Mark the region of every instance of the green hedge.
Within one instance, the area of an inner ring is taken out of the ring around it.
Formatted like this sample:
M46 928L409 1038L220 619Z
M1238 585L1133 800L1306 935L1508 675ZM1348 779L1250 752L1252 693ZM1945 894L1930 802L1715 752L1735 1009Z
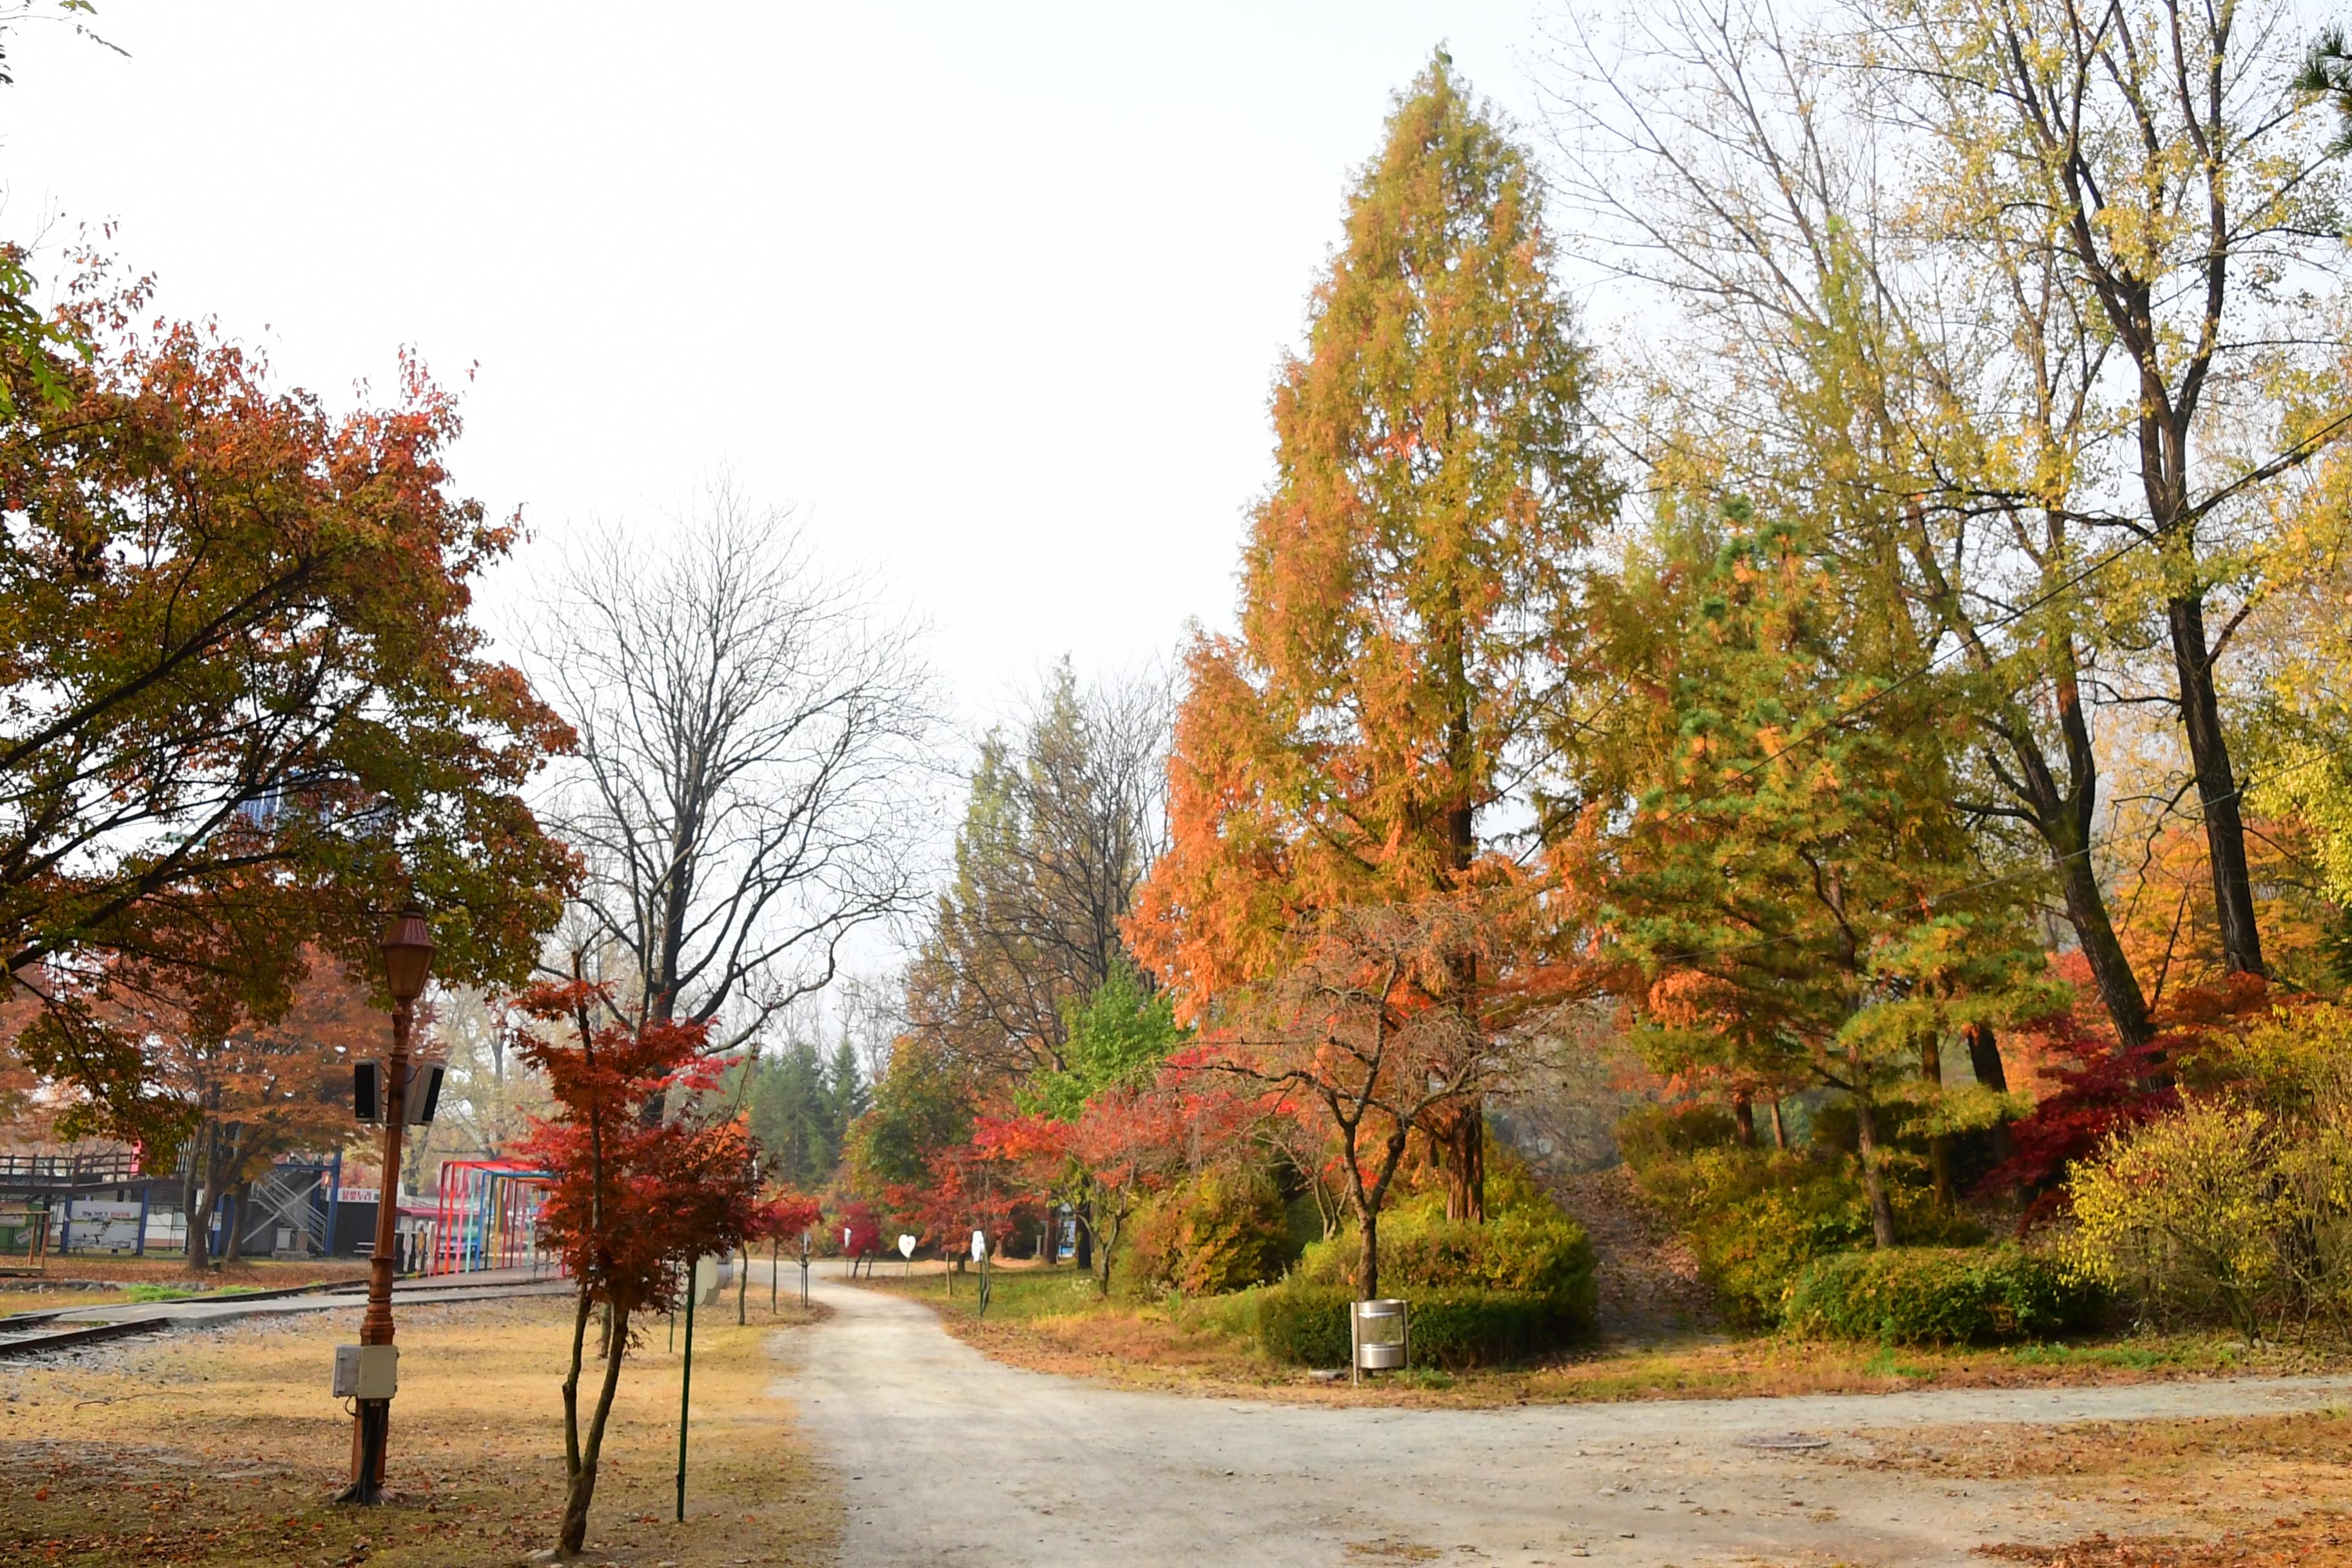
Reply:
M1449 1221L1434 1207L1401 1210L1381 1218L1379 1270L1382 1292L1412 1298L1416 1291L1469 1291L1535 1296L1553 1300L1570 1315L1590 1320L1596 1295L1595 1263L1590 1240L1580 1225L1554 1207L1530 1205L1495 1214L1483 1225ZM1360 1243L1351 1226L1306 1250L1291 1277L1298 1282L1333 1288L1353 1286Z
M1574 1339L1590 1325L1591 1313L1561 1300L1531 1292L1455 1288L1427 1290L1407 1289L1412 1364L1457 1370L1515 1361ZM1347 1289L1293 1280L1233 1299L1238 1324L1270 1358L1295 1364L1324 1367L1347 1366L1349 1348L1348 1311L1354 1294Z
M2104 1305L2096 1290L2069 1279L2053 1262L2013 1246L1987 1248L1906 1247L1845 1252L1817 1260L1803 1269L1789 1290L1784 1321L1801 1334L1911 1345L1964 1344L2045 1338L2091 1326Z
M1350 1293L1340 1289L1294 1283L1248 1292L1242 1329L1266 1354L1276 1361L1321 1368L1348 1365L1350 1341L1346 1314Z

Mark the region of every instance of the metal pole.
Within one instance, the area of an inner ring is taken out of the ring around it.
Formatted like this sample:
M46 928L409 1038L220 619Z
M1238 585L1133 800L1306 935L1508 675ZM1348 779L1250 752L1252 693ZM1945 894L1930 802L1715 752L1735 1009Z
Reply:
M690 1388L695 1277L698 1260L689 1261L685 1328L685 1347L681 1383L680 1430L676 1488L676 1521L683 1523L687 1480L688 1405Z
M390 1345L395 1340L392 1308L398 1197L414 1003L401 1003L393 1013L394 1048L387 1066L383 1101L385 1123L374 1243L371 1253L368 1303L361 1330L362 1345ZM384 1474L390 1400L360 1400L354 1426L352 1480L339 1500L370 1506L379 1501Z
M342 1153L339 1149L333 1156L330 1183L326 1235L325 1257L330 1259L333 1258L338 1235L341 1184L341 1178Z

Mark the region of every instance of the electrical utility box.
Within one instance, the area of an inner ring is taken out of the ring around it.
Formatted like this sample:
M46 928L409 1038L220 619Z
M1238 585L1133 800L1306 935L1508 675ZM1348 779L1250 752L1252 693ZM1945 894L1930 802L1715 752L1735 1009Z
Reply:
M390 1345L343 1345L336 1347L333 1379L334 1397L375 1400L393 1398L395 1393L398 1347Z

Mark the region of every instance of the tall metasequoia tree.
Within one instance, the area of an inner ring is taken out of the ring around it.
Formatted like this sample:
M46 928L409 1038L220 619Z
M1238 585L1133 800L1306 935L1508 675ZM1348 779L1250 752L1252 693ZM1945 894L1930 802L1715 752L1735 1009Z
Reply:
M1225 993L1280 973L1321 917L1356 904L1406 904L1466 888L1507 864L1481 836L1481 814L1510 796L1572 614L1566 561L1613 499L1585 437L1586 355L1554 280L1538 185L1525 156L1470 100L1442 52L1395 107L1384 148L1357 180L1342 244L1314 299L1307 354L1286 363L1273 395L1277 479L1254 516L1242 579L1241 638L1196 641L1170 772L1171 846L1139 900L1138 948L1179 991L1187 1018L1213 1018ZM1449 1213L1483 1215L1483 1117L1475 1100L1447 1102L1430 1128L1449 1170ZM1467 952L1446 1005L1478 1013L1478 974Z

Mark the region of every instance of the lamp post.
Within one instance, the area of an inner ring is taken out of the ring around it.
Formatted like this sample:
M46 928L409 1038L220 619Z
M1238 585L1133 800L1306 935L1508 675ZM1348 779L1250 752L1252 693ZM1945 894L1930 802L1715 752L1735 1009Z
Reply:
M391 1347L395 1334L392 1309L398 1194L410 1061L409 1049L414 1005L425 987L434 947L425 912L412 905L394 921L381 940L388 984L393 999L393 1048L382 1087L384 1132L375 1237L371 1258L368 1303L360 1333L362 1347ZM391 1391L387 1383L381 1397L360 1397L354 1424L352 1480L339 1500L372 1505L379 1501L384 1475Z

